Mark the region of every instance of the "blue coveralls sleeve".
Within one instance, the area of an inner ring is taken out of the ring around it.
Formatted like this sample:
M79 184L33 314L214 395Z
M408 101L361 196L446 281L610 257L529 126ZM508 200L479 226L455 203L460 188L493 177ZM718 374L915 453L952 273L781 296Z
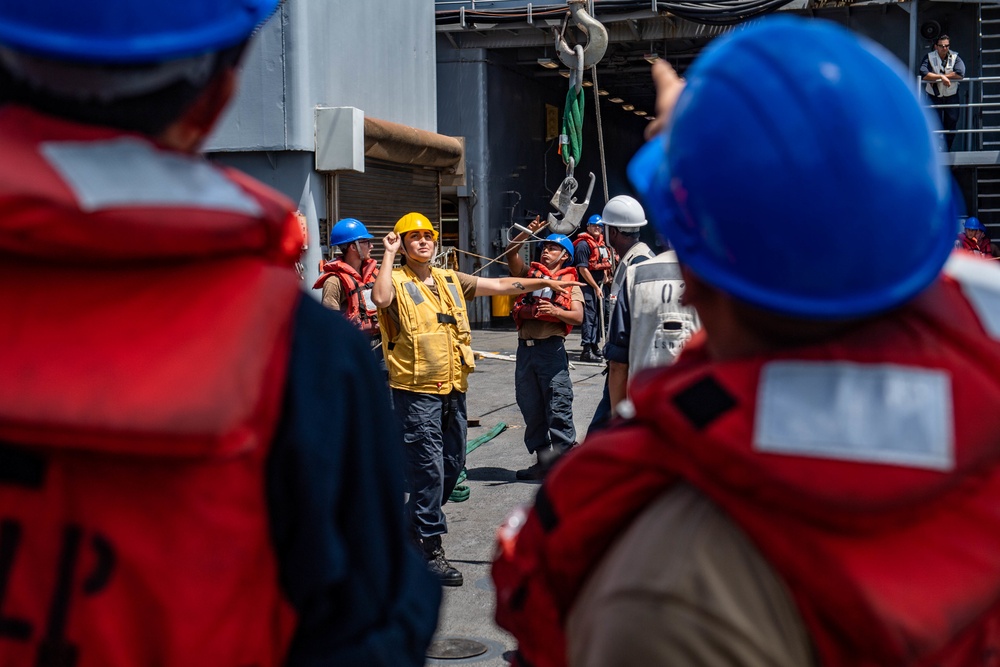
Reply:
M605 359L625 364L629 363L630 327L630 308L628 296L627 281L624 282L611 314L608 331L607 341L603 353Z
M388 391L364 337L339 316L305 296L297 312L282 413L268 465L267 493L272 533L283 591L298 613L298 623L286 665L416 666L425 664L425 652L437 622L441 591L408 540L404 513L401 438L390 407Z
M960 56L956 56L956 61L952 70L957 73L964 78L966 73L965 64Z
M589 264L590 251L589 246L586 241L578 241L574 246L574 266L586 268Z

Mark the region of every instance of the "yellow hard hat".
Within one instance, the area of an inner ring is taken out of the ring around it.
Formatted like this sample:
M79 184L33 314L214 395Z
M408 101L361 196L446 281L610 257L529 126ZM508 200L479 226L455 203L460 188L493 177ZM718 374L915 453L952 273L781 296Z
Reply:
M401 237L405 237L408 232L419 230L428 230L432 232L434 241L438 241L438 233L429 219L425 216L416 212L409 212L398 220L395 225L393 231Z

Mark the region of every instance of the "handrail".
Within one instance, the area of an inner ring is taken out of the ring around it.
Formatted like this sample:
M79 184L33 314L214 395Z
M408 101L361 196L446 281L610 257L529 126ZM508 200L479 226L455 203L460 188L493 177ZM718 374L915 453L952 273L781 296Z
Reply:
M918 76L916 80L918 94L926 107L934 110L947 109L960 109L959 121L956 130L934 129L936 135L954 135L951 151L1000 150L1000 76L966 77L952 82L959 86L957 94L948 98L946 102L930 103L931 98L925 93L925 86L929 83ZM989 84L998 84L996 93L984 93L984 87ZM995 137L986 136L995 132Z

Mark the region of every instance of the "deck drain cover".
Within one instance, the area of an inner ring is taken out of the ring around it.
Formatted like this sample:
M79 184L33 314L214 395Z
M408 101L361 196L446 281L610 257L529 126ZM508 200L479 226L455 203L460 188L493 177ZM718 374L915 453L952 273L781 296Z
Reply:
M481 642L460 638L443 638L432 642L427 650L426 657L434 659L464 659L480 655L486 652L489 648Z

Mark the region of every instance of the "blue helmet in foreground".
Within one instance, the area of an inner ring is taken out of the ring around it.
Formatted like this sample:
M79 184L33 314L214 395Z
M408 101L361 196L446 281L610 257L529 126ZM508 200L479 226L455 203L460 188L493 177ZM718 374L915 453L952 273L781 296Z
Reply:
M337 222L331 230L330 235L330 246L338 246L348 244L361 239L372 239L373 237L368 231L364 224L358 220L353 218L346 218Z
M918 101L910 78L893 56L879 46L827 21L774 17L715 40L686 73L687 84L678 101L667 132L644 146L629 165L629 174L662 234L672 243L682 261L709 284L758 307L795 316L823 319L846 319L883 311L909 299L934 281L953 246L955 213L949 174L939 161L928 115ZM907 241L896 252L886 254L871 232L876 228Z
M43 2L21 2L7 1L0 3L0 43L13 49L58 60L103 63L136 64L158 62L220 50L238 44L249 37L255 28L267 19L277 8L280 0L101 0L97 2L81 2L77 0L47 0Z
M600 214L592 214L588 220L587 225L595 225L603 227L604 225L602 218Z
M569 254L571 259L574 254L574 247L572 242L566 235L560 234L551 234L543 241L546 243L551 243L560 245Z
M971 216L965 219L964 226L964 230L977 230L985 232L986 230L985 226L974 216Z

